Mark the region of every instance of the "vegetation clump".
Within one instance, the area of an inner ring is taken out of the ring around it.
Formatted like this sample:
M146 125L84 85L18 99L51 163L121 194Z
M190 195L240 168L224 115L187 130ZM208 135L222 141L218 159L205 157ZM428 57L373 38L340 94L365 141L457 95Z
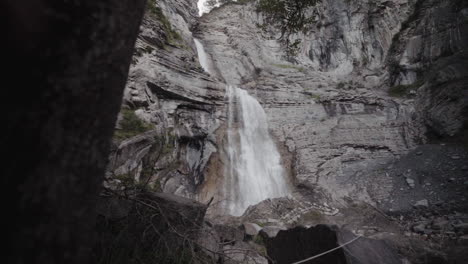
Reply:
M258 0L256 6L256 11L265 15L265 19L264 24L257 24L258 27L266 31L270 25L272 25L280 30L281 34L279 40L286 48L286 54L289 60L297 56L302 40L300 39L291 40L290 35L300 32L306 32L309 26L316 22L317 12L311 12L310 8L315 6L322 1L320 0ZM208 0L206 4L211 7L221 6L227 4L244 4L254 1L252 0L239 0L235 1L231 0Z
M147 123L137 117L134 111L129 109L123 109L121 112L122 118L119 124L121 129L116 129L114 134L114 138L118 140L123 140L132 137L150 130L154 129L154 125L150 123Z
M388 92L390 96L398 97L402 97L409 96L411 93L411 91L415 91L418 88L423 85L423 81L418 81L414 83L409 85L397 85L390 88Z
M297 70L304 73L305 69L304 67L294 66L296 65L280 64L273 64L274 66L285 69L293 69Z
M175 46L179 45L178 44L182 39L182 38L178 32L173 29L169 21L162 11L160 7L156 5L156 0L148 0L147 3L147 11L150 16L158 20L161 24L163 29L166 34L166 41L170 44Z
M265 24L259 26L263 29L265 25L272 25L280 29L281 35L279 39L281 43L285 45L288 58L290 59L296 56L302 40L298 39L291 41L290 36L299 32L305 32L312 23L316 22L316 13L310 15L309 8L316 6L322 0L259 0L256 9L257 12L262 12L265 16Z
M315 16L309 17L307 15L308 8L315 6L321 1L319 0L260 0L257 5L257 12L263 12L266 16L266 22L269 23L275 24L281 29L281 38L287 37L291 34L303 31L309 25L315 22Z

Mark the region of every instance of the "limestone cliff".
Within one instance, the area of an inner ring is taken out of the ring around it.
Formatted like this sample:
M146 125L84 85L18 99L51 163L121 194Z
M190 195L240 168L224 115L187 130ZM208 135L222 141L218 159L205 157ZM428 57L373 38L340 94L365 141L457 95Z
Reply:
M467 157L466 147L457 144L466 134L468 98L467 89L468 5L466 1L379 0L375 1L325 0L306 12L316 20L306 30L289 36L291 42L299 41L293 59L288 55L279 31L273 26L266 24L266 15L256 9L256 0L224 4L199 18L195 0L160 0L150 2L140 32L124 98L105 184L111 185L130 179L149 184L157 190L197 199L204 203L214 198L215 202L208 210L208 216L218 215L216 204L224 198L220 192L226 162L226 101L224 97L227 84L240 86L258 99L267 113L271 132L282 155L283 163L294 186L294 194L287 199L264 202L246 211L243 220L262 222L272 218L289 227L299 224L336 223L366 233L363 223L374 222L375 212L395 213L400 218L422 204L437 214L450 214L452 221L464 221L453 210L466 212L466 168L463 164ZM208 56L208 73L201 67L194 38L202 44ZM378 225L388 232L396 232L395 225L382 218ZM133 122L143 129L134 131L126 125ZM421 221L415 215L407 221ZM427 211L417 212L427 216ZM405 230L416 231L407 226Z
M226 83L240 86L256 96L268 113L271 129L283 153L284 163L289 169L291 178L297 186L305 186L322 193L328 202L341 201L345 198L356 199L374 204L387 197L395 185L395 180L386 173L378 173L420 143L427 141L426 132L430 131L442 136L461 134L466 117L466 37L467 25L466 4L462 1L324 1L315 9L319 19L305 32L290 36L301 41L294 65L286 60L285 49L277 40L279 32L261 27L265 17L256 11L254 1L243 4L227 4L198 19L195 1L159 1L148 11L143 23L124 99L124 107L130 107L144 121L155 124L154 131L124 140L111 158L110 171L118 175L129 173L140 179L148 177L165 191L191 197L202 197L207 200L213 195L222 173L222 142L225 113L223 97ZM212 62L212 75L203 71L198 61L193 36L201 40Z

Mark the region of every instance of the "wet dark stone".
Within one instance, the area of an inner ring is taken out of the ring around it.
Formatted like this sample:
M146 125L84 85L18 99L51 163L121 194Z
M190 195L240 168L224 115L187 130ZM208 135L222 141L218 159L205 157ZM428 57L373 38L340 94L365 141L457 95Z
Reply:
M288 264L309 258L344 244L357 237L350 231L338 229L336 226L318 225L317 226L308 228L298 227L292 229L281 231L273 238L266 238L265 242L268 254L271 259L269 263L280 264ZM401 261L393 248L383 241L365 238L362 237L344 247L304 263L313 264L371 264L375 263L400 264Z
M281 264L287 264L299 261L324 252L337 246L337 238L336 233L331 227L324 225L317 225L319 226L309 228L299 227L279 232L276 237L266 239L267 253L273 261L268 262L270 263ZM343 264L347 263L343 250L340 249L317 259L305 263L324 264Z

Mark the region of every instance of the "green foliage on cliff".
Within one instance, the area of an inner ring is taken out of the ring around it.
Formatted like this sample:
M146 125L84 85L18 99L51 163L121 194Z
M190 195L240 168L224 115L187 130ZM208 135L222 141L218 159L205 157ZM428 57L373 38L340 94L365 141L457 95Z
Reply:
M163 28L164 32L166 32L166 40L169 44L173 45L177 45L180 40L182 39L179 33L173 29L169 21L162 11L160 7L158 6L157 5L156 0L148 0L147 3L147 11L150 16L158 20L161 24Z
M411 91L415 91L418 88L423 85L424 82L422 81L416 81L415 83L408 85L397 85L390 88L388 92L390 96L398 97L402 97L409 96Z
M306 14L309 8L314 6L321 1L319 0L259 0L257 7L257 11L263 13L267 16L267 20L270 22L278 25L282 31L282 35L289 33L295 33L303 30L306 26L314 21L314 17L308 17Z
M122 118L119 124L121 129L117 129L114 133L114 138L118 140L123 140L132 137L150 130L154 129L154 124L147 123L137 117L134 111L129 109L123 109L121 112Z
M297 54L301 40L297 39L292 42L289 37L293 34L306 31L310 25L314 23L316 19L315 13L311 12L310 8L315 6L322 0L259 0L257 4L256 11L265 14L265 25L272 25L280 29L281 35L279 40L286 46L286 52L288 57L295 57Z
M293 65L283 64L273 64L273 66L274 66L285 69L294 69L298 71L303 72L305 71L305 68L303 67Z

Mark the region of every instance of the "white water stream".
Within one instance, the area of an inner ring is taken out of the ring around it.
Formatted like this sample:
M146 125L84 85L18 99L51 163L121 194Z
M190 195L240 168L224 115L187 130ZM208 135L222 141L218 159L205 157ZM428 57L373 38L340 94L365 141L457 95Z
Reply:
M196 47L200 64L204 70L208 73L210 73L209 60L208 56L207 55L202 44L198 39L194 38L194 40Z
M289 188L281 162L280 155L269 133L268 126L267 117L262 107L256 99L240 88L229 86L226 93L227 100L229 101L228 112L228 130L227 135L228 139L227 150L229 162L226 166L224 186L223 190L225 195L224 208L228 214L237 216L242 215L248 206L256 204L268 198L275 198L285 196L289 194Z
M222 192L223 199L221 203L225 213L237 216L242 215L248 207L269 198L275 198L288 195L290 190L281 161L281 157L269 132L267 118L264 110L258 101L244 90L229 85L226 90L226 98L228 102L228 111L227 116L228 122L226 151L228 161L225 165L224 180ZM210 59L200 41L194 38L200 64L205 71L210 73Z
M213 7L218 7L221 5L217 2L214 6L208 6L207 4L207 0L198 0L197 5L199 12L199 16L201 16L205 13L209 13Z

